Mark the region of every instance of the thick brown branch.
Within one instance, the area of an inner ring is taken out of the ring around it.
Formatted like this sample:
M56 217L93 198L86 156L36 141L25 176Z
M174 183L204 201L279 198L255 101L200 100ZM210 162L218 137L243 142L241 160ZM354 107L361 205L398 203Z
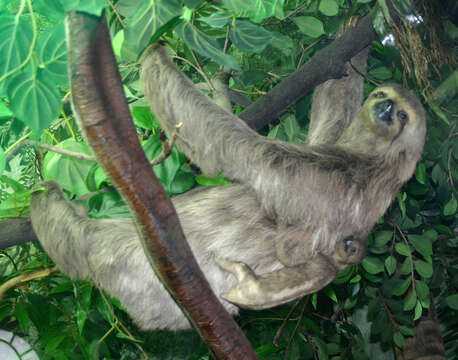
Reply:
M244 110L239 116L246 121L248 125L258 130L278 117L291 105L319 84L329 79L335 78L339 78L345 75L345 63L367 46L373 41L377 39L370 15L366 15L358 24L356 27L348 31L325 48L315 54L307 63L302 66L289 77L276 86L268 93Z
M75 109L87 138L99 162L123 196L135 217L140 237L147 256L156 274L197 329L218 358L245 359L255 359L256 355L244 335L212 292L187 243L171 201L155 176L139 143L124 94L105 20L73 12L67 18L69 32L68 36L69 62L71 77L71 90Z

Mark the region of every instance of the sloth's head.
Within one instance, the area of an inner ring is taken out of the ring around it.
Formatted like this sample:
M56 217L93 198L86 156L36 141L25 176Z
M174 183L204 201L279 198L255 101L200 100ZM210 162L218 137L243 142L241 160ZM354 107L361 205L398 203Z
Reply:
M335 251L331 256L337 269L341 270L342 269L349 265L356 264L360 263L366 254L366 246L363 240L350 236L345 238L338 243Z
M404 159L410 164L414 166L421 156L425 138L426 128L425 112L420 101L406 89L396 84L389 84L377 88L369 95L356 118L351 125L344 133L337 143L353 148L357 151L381 156L390 162ZM410 169L401 175L403 181L407 180L411 175Z
M409 146L416 145L410 139L418 139L423 140L415 146L423 146L423 141L426 131L424 110L422 105L418 99L405 89L398 85L394 84L379 87L372 92L365 102L361 110L364 115L364 119L365 125L370 132L383 139L388 143L401 143Z

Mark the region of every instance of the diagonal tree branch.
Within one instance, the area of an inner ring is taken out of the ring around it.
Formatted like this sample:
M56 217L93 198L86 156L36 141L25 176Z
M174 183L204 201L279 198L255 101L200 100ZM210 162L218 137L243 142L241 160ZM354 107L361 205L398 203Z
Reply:
M212 292L187 243L173 205L154 174L140 145L125 97L105 20L73 11L67 17L69 60L72 98L75 112L87 139L100 163L128 204L136 220L138 232L146 254L155 272L160 279L217 357L221 359L255 359L256 355L242 332Z
M238 115L252 128L259 129L263 127L280 116L285 110L300 98L320 84L327 80L335 78L340 78L345 75L345 63L367 46L373 41L377 39L377 35L372 25L371 15L369 14L360 20L357 26L344 33L341 37L335 40L325 48L315 54L310 60L291 75L276 86L268 93L249 106L242 112Z

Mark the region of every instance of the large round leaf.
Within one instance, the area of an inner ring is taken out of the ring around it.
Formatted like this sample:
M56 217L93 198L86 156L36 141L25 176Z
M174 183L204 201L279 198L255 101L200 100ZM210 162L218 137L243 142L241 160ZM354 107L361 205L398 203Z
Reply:
M33 32L31 27L27 20L22 17L18 19L14 16L9 14L2 14L0 17L0 78L6 73L16 68L25 61L29 53L33 35Z
M232 26L230 30L230 37L234 45L241 50L246 51L260 52L272 41L273 35L262 27L254 24L249 21L244 20L240 20L236 22L235 26Z
M57 118L62 106L59 92L52 78L47 74L38 70L35 74L29 73L21 73L11 78L8 83L7 88L7 93L11 102L10 106L14 113L21 121L32 129L37 136Z

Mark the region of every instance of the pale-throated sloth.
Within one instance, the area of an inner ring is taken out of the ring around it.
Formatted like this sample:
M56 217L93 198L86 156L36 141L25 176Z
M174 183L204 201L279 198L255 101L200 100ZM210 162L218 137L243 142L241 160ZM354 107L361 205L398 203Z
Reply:
M228 186L199 188L172 198L186 237L214 292L222 297L223 304L234 315L238 310L231 302L247 308L260 309L278 305L322 288L345 266L359 262L366 251L362 240L386 209L403 183L410 178L421 155L425 134L425 117L420 101L398 85L381 86L371 94L355 118L335 143L321 141L319 145L298 146L260 136L234 115L220 108L201 92L173 65L164 48L149 48L142 59L142 84L153 111L166 132L170 133L178 123L183 122L177 142L178 147L208 175L222 173L237 183ZM132 219L93 220L64 198L57 183L47 182L48 192L37 192L31 200L31 216L34 229L44 248L64 273L80 278L90 278L122 301L127 310L143 329L161 328L182 329L189 327L189 323L154 274L141 246Z

